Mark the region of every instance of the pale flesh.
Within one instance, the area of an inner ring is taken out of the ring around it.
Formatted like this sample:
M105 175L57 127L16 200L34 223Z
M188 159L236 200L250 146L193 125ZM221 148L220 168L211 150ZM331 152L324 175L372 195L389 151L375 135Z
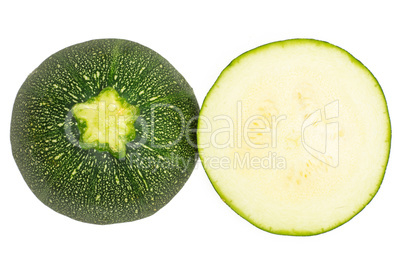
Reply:
M312 235L330 230L349 220L366 206L374 196L380 186L388 159L390 144L390 123L384 95L377 81L365 67L344 50L324 42L312 40L289 40L263 46L242 55L232 62L222 73L210 91L202 107L198 129L198 143L201 160L212 183L225 202L244 218L260 228L275 233L293 235Z

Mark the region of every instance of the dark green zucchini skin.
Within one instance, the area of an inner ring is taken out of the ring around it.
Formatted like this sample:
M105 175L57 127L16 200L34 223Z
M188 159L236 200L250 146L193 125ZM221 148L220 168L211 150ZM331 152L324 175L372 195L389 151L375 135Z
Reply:
M168 203L183 186L192 172L197 161L196 130L199 107L192 89L186 81L168 61L152 50L137 43L119 39L99 39L78 44L64 49L52 55L30 74L19 90L14 103L11 124L11 141L13 157L22 175L30 189L45 205L62 214L79 221L97 224L108 224L138 220L151 215ZM79 145L79 129L70 109L76 104L84 102L107 87L112 87L131 104L139 108L141 116L135 121L136 135L135 140L127 144L127 154L124 159L117 159L108 152L94 149L82 149Z

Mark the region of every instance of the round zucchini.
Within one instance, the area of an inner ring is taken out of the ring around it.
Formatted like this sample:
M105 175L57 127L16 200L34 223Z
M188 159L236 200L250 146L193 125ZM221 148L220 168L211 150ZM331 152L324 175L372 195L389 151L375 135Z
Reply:
M118 39L100 39L73 45L52 55L30 74L19 90L14 103L11 125L11 140L13 156L24 179L37 198L53 210L79 221L97 224L108 224L132 221L150 216L168 203L183 186L191 174L197 160L196 129L199 107L192 88L169 62L151 49L134 42Z
M294 39L267 44L240 55L222 72L205 99L201 109L198 130L198 148L202 163L215 189L226 203L240 215L259 228L277 234L305 236L326 232L343 224L360 212L372 199L380 187L388 161L391 141L391 128L387 105L383 92L378 82L366 67L345 50L326 42L308 39Z

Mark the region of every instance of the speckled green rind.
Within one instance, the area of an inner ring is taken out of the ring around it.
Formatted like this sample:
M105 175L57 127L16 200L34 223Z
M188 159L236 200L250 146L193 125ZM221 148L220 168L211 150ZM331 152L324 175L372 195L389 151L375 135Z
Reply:
M13 156L22 175L31 190L45 205L62 214L80 221L97 224L108 224L138 220L151 215L168 203L183 186L191 174L197 160L196 137L195 131L186 132L185 123L190 122L186 129L196 129L196 120L190 120L198 115L199 107L191 87L169 62L151 49L130 41L117 39L102 39L81 43L64 49L52 55L30 74L18 92L14 105L11 126L11 140ZM80 148L78 126L70 111L75 104L84 102L97 95L105 87L112 87L131 104L139 108L140 114L135 123L136 135L135 140L127 144L127 153L124 159L119 160L107 152Z
M384 160L383 166L384 170L378 181L378 186L375 192L371 196L371 198L367 200L355 214L346 219L341 219L337 224L323 228L320 230L306 231L302 232L295 230L267 228L260 223L250 220L247 214L230 202L230 198L227 197L224 192L219 189L212 181L211 175L208 173L208 169L204 162L202 149L199 150L200 159L206 173L210 180L212 185L223 201L226 204L235 212L253 225L260 229L274 234L292 236L309 236L318 235L332 230L346 223L362 211L371 201L381 186L386 170L390 154L391 146L391 140L392 134L391 125L387 103L381 87L377 80L367 67L365 66L357 59L347 51L339 47L327 42L313 39L290 39L270 43L257 47L242 54L230 62L230 63L221 73L207 94L203 102L200 113L200 116L204 116L203 111L203 106L208 104L208 99L213 97L213 92L219 88L218 83L220 80L232 67L241 62L242 59L252 54L257 53L262 50L269 49L275 46L279 46L283 47L309 43L318 46L323 46L340 51L349 57L350 61L356 64L358 67L363 69L371 76L378 86L377 87L381 94L384 105L384 112L386 113L388 120L387 124L389 134L385 142L388 146L387 150L388 152Z

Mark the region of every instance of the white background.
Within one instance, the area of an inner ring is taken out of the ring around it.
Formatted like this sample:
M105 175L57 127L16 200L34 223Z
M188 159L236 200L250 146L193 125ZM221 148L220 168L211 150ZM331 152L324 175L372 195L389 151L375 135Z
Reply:
M0 267L314 267L402 267L402 185L400 168L402 163L401 128L401 84L402 70L401 9L396 1L197 1L82 1L3 1L0 5L0 44L1 140L0 219ZM254 47L277 40L306 37L328 41L347 50L366 65L374 74L382 86L388 101L393 131L391 157L383 184L373 201L359 214L348 223L330 232L312 237L293 237L270 234L254 227L236 214L222 202L212 187L200 163L182 190L167 206L151 217L135 222L103 226L81 223L56 213L42 204L27 187L12 158L9 135L12 104L19 88L29 73L51 54L67 46L92 39L109 37L129 39L150 47L168 59L182 74L194 89L200 105L218 75L233 58Z

